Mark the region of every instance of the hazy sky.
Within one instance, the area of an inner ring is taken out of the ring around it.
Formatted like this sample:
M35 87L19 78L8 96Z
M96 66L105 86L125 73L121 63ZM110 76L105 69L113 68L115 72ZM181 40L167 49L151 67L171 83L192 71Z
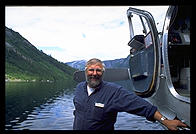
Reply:
M5 23L7 27L19 33L37 48L50 55L59 61L63 62L67 62L77 60L88 60L95 57L104 60L108 60L127 57L129 53L129 46L126 44L130 41L128 21L126 11L131 6L6 6L5 11ZM155 18L155 23L159 22L159 27L161 26L163 21L165 18L165 13L169 6L143 6L136 6L137 8L144 9L152 13ZM158 30L163 30L159 28Z

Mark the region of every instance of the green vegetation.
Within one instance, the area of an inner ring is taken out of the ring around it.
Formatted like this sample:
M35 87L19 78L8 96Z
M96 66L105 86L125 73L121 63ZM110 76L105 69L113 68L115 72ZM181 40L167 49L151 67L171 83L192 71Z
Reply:
M9 81L15 80L16 81L61 81L75 83L73 80L73 74L76 70L68 66L68 65L58 61L55 59L39 50L28 41L24 38L18 33L6 27L5 32L6 30L5 41L5 46L6 44L5 51L5 79Z

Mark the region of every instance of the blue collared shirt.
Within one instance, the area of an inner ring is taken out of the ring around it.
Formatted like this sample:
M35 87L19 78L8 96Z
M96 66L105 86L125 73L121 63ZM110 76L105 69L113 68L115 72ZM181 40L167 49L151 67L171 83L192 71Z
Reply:
M155 111L156 112L157 108L145 100L119 85L112 83L104 81L103 81L97 89L89 96L88 97L87 88L87 84L86 82L82 82L78 84L75 91L75 95L73 100L74 102L75 107L74 114L75 118L74 119L73 129L76 130L114 130L114 125L116 121L118 111L119 112L126 112L137 115L146 117L147 120L151 121L155 121L154 116Z

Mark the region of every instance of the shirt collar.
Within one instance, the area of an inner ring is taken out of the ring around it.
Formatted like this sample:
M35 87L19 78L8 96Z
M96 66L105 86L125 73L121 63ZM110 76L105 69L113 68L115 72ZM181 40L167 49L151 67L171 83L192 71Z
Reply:
M87 84L87 88L88 96L90 96L95 90L96 89L90 88Z

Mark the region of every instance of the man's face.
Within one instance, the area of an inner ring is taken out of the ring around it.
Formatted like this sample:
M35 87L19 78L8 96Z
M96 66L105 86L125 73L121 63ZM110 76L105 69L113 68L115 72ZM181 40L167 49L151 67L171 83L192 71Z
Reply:
M87 67L86 74L87 84L88 82L89 87L94 88L95 88L101 83L103 74L103 68L102 64L98 63L96 64L90 65Z

